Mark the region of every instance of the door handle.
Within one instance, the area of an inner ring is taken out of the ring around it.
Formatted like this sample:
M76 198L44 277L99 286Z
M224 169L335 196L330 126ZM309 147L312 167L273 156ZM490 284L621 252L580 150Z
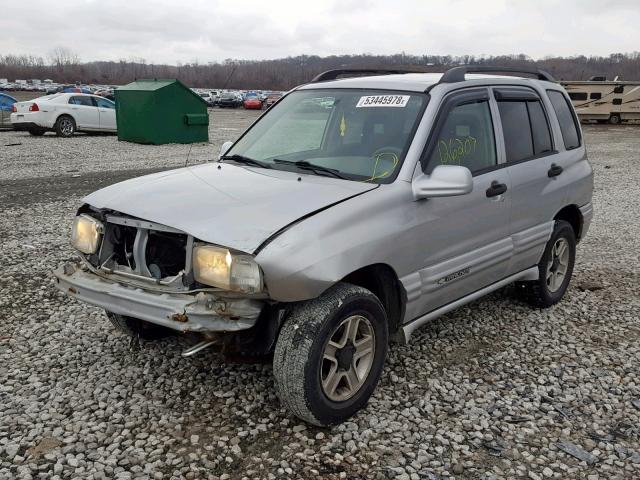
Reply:
M498 181L493 181L491 185L486 191L486 196L490 198L490 197L494 197L500 195L501 195L507 191L507 185L503 183L499 183Z
M563 167L559 166L554 163L554 165L553 163L548 171L548 177L550 178L555 177L559 175L563 172Z

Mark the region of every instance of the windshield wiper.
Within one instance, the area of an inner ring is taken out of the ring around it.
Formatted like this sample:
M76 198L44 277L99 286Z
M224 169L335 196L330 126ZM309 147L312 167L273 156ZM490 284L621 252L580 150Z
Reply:
M322 172L341 179L350 180L349 178L341 174L339 170L311 163L307 161L293 161L277 159L274 159L273 162L279 164L291 165L297 167L302 170L307 170L312 171L318 173Z
M225 155L220 158L220 160L230 160L234 161L238 163L255 166L263 168L271 168L271 166L264 162L259 161L242 155L235 154L231 155Z

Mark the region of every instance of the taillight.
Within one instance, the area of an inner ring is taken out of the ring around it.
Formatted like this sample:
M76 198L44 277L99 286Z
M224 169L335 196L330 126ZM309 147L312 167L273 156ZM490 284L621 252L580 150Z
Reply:
M29 108L29 109L30 112L34 112L39 111L39 108L37 104L36 103L32 103Z
M15 104L13 104L12 107L12 112L17 112L17 108Z

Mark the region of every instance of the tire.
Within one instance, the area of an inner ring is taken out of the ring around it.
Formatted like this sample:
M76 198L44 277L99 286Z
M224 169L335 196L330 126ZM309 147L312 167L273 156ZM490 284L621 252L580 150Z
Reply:
M76 131L76 124L74 120L71 116L63 115L58 118L54 127L57 135L61 137L71 137Z
M42 136L45 134L45 130L41 128L33 128L29 129L29 134L33 136Z
M139 335L140 339L153 340L162 338L172 335L172 330L166 328L149 322L105 311L108 318L115 328L132 337Z
M612 114L609 118L608 122L613 125L617 125L621 123L621 118L619 114Z
M576 240L574 230L567 221L557 220L555 224L554 230L538 265L539 279L535 281L521 282L517 285L525 300L533 306L540 308L547 308L559 302L563 297L569 285L574 267L576 251ZM558 275L563 269L563 264L560 260L564 253L556 257L558 245L563 245L567 252L563 275Z
M368 290L351 284L339 283L317 298L295 305L285 321L278 338L274 352L273 367L277 395L286 408L302 420L318 426L328 426L344 421L366 405L379 380L388 348L388 323L385 311L378 298Z

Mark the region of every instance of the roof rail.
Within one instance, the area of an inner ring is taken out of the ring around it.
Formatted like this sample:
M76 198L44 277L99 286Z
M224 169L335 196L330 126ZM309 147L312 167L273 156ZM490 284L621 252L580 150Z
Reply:
M521 73L535 75L540 80L544 80L552 82L556 81L553 76L545 71L535 68L519 67L497 66L473 65L464 65L449 69L444 73L439 82L440 83L453 83L465 81L465 74L470 73L484 73L482 72L497 73L507 72L512 73Z
M313 78L310 83L314 83L335 80L341 76L354 76L377 75L405 74L412 73L425 73L418 70L387 69L386 69L349 68L345 69L339 69L329 70L322 73Z

